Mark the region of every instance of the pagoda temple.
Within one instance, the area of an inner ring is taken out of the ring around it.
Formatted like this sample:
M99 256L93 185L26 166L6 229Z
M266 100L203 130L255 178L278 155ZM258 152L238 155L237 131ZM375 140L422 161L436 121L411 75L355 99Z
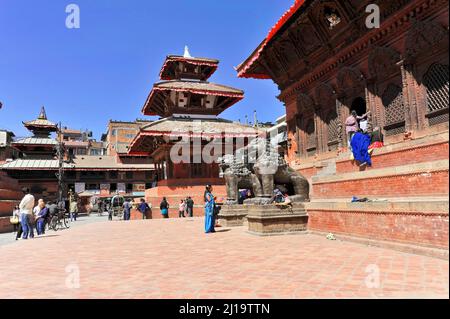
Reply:
M20 153L17 159L8 159L0 165L0 170L6 180L16 180L20 186L15 194L21 194L20 189L28 189L37 198L48 200L56 199L58 195L58 181L56 175L59 168L59 162L56 152L56 148L59 138L64 145L65 152L63 165L64 171L64 182L66 190L73 189L82 194L82 200L80 212L88 211L90 197L99 196L107 198L112 196L118 192L129 197L143 197L147 181L149 181L148 188L153 180L154 166L148 159L136 157L129 159L127 154L101 155L88 155L85 148L83 152L69 152L76 147L85 147L83 142L66 138L71 131L64 129L59 131L58 126L48 120L45 109L42 108L37 120L22 123L31 132L33 136L16 140L11 143L12 147ZM52 137L52 133L58 133L58 140ZM0 193L0 201L4 197ZM0 207L0 215L2 212L2 207Z
M203 205L203 193L205 185L212 184L219 199L226 196L224 180L219 177L220 173L218 158L224 154L235 152L237 140L243 141L244 147L250 137L254 137L259 133L254 128L238 123L216 117L236 103L243 99L245 93L239 89L207 82L217 69L219 61L212 59L191 57L186 49L185 56L172 55L167 57L160 73L161 82L155 84L142 110L143 115L160 116L160 120L141 127L140 132L129 146L129 154L137 156L148 156L153 158L156 167L157 187L147 190L146 195L147 200L152 203L157 212L162 197L166 197L173 208L177 208L181 199L191 196L197 204ZM205 160L205 153L212 156L213 160ZM203 214L202 210L197 210L197 214ZM154 216L158 218L159 214L154 212ZM210 152L209 147L215 150Z
M49 121L44 107L42 107L39 115L36 120L25 122L23 123L26 128L33 133L33 136L28 138L22 139L12 143L13 146L21 151L25 155L24 160L34 160L38 158L41 160L45 159L48 160L54 160L56 140L51 138L51 134L57 132L58 128L56 124ZM49 164L56 164L59 162L55 161L55 163L46 163Z
M58 128L56 124L48 120L46 112L44 107L42 107L39 116L34 120L22 123L34 135L12 142L11 146L18 150L20 154L19 158L1 165L1 169L5 171L12 177L18 180L22 187L30 189L37 196L49 197L56 196L58 189L55 174L59 167L59 162L56 158L56 149L57 141L50 135L57 132ZM68 164L64 164L66 168L70 168Z

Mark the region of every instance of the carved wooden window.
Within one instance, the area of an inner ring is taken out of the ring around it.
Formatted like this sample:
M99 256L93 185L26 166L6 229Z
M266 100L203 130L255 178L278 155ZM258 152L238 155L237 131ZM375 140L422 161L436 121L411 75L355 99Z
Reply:
M306 134L306 138L307 154L309 155L313 155L316 153L317 147L317 142L315 128L315 124L313 119L312 119L307 122L307 124L305 130Z
M328 115L326 121L327 128L328 130L328 150L331 151L335 150L338 148L339 140L339 129L340 131L339 119L338 115L336 111L331 111Z
M201 95L196 94L192 94L190 100L190 105L188 105L188 107L199 108L203 106L203 96Z
M385 110L385 130L387 136L393 135L400 134L405 132L405 106L403 93L402 88L398 86L393 84L389 84L382 96L382 100Z
M438 64L433 64L424 76L424 82L427 92L427 116L429 119L429 125L435 125L449 121L449 69L448 65Z

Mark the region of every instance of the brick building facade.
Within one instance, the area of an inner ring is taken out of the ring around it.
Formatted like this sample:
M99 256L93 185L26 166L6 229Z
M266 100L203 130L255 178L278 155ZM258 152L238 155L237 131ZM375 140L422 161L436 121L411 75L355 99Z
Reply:
M312 186L309 226L311 230L336 233L363 238L442 248L448 249L448 141L449 115L448 2L424 0L374 1L380 7L381 28L367 28L367 8L373 1L311 1L297 0L274 27L267 37L249 58L238 67L239 77L271 79L277 84L281 92L279 98L286 106L288 130L288 157L292 166L309 178ZM374 152L372 168L361 168L352 161L347 145L345 121L353 109L360 115L370 111L368 130L380 127L385 136L385 147ZM366 197L384 203L349 204L353 196Z
M3 180L10 181L15 192L15 198L24 189L28 189L37 198L42 198L46 200L53 200L58 198L58 182L56 176L59 166L59 161L56 155L56 146L60 138L65 148L64 163L63 161L65 191L72 189L82 194L83 200L80 208L82 213L89 210L89 198L95 196L110 197L117 193L130 197L144 197L146 188L151 188L154 177L154 166L149 158L130 157L126 154L101 155L106 153L102 143L98 143L83 132L66 128L59 130L56 124L49 121L43 107L37 120L23 123L34 135L14 141L11 145L17 153L16 158L8 158L0 167ZM106 144L113 144L108 138Z

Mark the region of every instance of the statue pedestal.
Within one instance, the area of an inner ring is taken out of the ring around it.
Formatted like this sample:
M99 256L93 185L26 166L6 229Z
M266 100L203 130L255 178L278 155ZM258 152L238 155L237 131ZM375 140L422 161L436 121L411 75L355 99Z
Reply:
M218 216L219 220L219 224L224 227L238 227L243 226L246 222L249 209L249 206L245 205L223 205L220 212Z
M247 216L249 229L248 232L255 235L266 236L299 233L304 233L307 231L308 217L304 204L294 204L294 207L281 207L273 205L257 206L253 206L249 207L249 212Z

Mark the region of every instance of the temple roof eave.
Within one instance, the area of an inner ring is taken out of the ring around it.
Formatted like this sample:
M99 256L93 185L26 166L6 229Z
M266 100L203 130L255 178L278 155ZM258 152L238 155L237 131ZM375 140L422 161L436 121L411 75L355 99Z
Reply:
M58 129L57 125L47 120L41 120L37 119L39 120L27 121L29 122L23 122L23 125L27 128L50 129L54 131L57 131Z
M166 56L166 58L159 75L160 79L165 80L170 80L173 78L168 74L171 67L178 62L181 62L197 66L206 67L210 68L209 72L204 74L204 78L205 80L212 76L216 71L218 67L219 60L206 58L190 58L182 56L172 55Z
M244 91L227 86L207 82L175 81L166 81L155 84L146 101L142 109L142 114L150 116L162 115L153 108L155 98L163 93L178 92L204 95L208 95L220 97L227 97L231 100L226 104L225 109L230 107L244 98Z
M154 164L123 164L115 162L115 158L112 156L104 156L100 157L87 156L80 158L75 158L73 163L64 162L63 166L65 170L86 171L100 171L104 170L109 171L146 171L154 169ZM55 159L18 159L1 165L0 166L0 170L46 170L51 171L59 169L59 160Z
M306 0L295 0L295 3L288 9L271 29L267 36L252 54L242 63L236 68L238 73L238 77L243 78L268 79L272 78L269 75L256 73L252 71L254 64L258 61L268 45L279 33L282 29L291 19L298 10L302 7Z
M128 154L136 156L150 156L156 149L152 148L151 150L147 151L142 150L142 144L150 145L144 141L149 138L152 143L155 139L174 138L203 138L207 139L216 138L220 139L225 138L255 137L265 133L265 131L241 124L220 119L208 120L200 120L196 128L192 119L166 118L143 127L130 144L129 150Z

